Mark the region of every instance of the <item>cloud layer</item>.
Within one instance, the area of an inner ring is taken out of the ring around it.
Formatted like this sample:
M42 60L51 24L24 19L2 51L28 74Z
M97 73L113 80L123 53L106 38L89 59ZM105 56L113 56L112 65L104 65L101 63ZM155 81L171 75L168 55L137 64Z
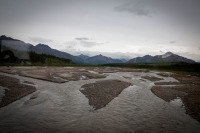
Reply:
M138 0L140 1L136 0L138 1L129 2L124 4L122 4L114 8L116 11L122 12L126 12L139 16L149 16L151 15L150 10L146 8L142 1Z
M200 0L83 0L19 0L15 1L11 0L0 0L0 16L1 20L0 27L0 35L7 35L33 44L42 43L48 44L55 49L69 49L72 53L77 51L99 53L126 53L128 56L152 54L160 54L161 52L171 51L175 53L182 53L193 59L198 60L200 59L199 45L200 29Z

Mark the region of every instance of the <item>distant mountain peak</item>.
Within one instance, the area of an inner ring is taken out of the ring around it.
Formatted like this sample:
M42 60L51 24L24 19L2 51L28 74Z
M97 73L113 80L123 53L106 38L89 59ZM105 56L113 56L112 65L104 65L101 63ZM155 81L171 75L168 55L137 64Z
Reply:
M82 54L81 53L78 57L84 60L85 60L90 57L90 56Z
M195 61L186 58L175 54L171 52L166 52L165 54L161 55L151 56L147 55L142 57L137 57L132 59L127 62L131 63L158 63L173 62L180 62L191 63L195 63Z
M166 58L172 56L170 55L175 55L171 52L167 52L161 56L163 57L161 58Z
M175 54L169 51L164 54Z
M145 57L153 57L150 55L144 55L146 56L142 56Z
M85 56L87 55L81 54L78 56Z
M99 55L93 56L89 58L88 57L85 61L86 64L102 64L117 63L122 63L122 61L118 59L113 59L110 57L104 56L100 54Z
M45 48L50 48L48 45L39 43L39 44L36 45L36 47Z
M21 40L14 39L10 37L5 36L7 35L2 35L1 37L0 35L0 40L6 40L15 41L19 41Z

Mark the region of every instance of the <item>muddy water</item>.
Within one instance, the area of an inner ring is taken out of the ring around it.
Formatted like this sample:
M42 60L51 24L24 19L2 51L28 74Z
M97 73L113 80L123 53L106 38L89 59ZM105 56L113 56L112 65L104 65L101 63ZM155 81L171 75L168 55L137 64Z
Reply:
M88 105L88 100L79 90L82 85L105 79L95 79L75 81L71 81L63 84L55 83L14 75L4 74L5 75L15 77L23 81L29 81L34 83L37 88L37 92L29 95L5 107L0 109L0 131L3 132L88 132L142 132L200 132L200 124L195 120L185 113L182 107L169 103L168 103L157 97L150 90L154 83L147 80L141 80L141 77L147 75L160 77L153 72L146 73L132 72L119 72L117 73L105 73L108 75L106 79L118 79L132 83L133 85L123 90L119 96L115 98L105 107L96 111L95 111ZM175 82L175 79L171 78L165 78L164 81L171 81Z

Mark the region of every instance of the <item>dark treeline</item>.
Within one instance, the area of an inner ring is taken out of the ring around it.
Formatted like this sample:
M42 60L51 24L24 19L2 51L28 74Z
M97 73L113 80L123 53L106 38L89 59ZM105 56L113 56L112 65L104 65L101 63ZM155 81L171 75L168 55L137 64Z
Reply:
M60 65L58 64L68 64L73 63L71 60L67 59L60 58L50 55L43 54L39 54L32 52L30 52L29 55L30 55L30 59L31 63L41 63L45 65L45 64L49 65L54 64Z
M155 70L166 71L193 75L200 76L200 63L188 64L190 63L156 63L158 64L152 63L124 63L118 64L120 63L114 64L95 65L80 64L76 64L74 63L70 60L57 57L50 55L43 54L39 54L32 52L30 52L29 55L29 59L24 60L22 59L18 59L17 57L13 58L8 58L4 60L1 59L0 61L0 65L3 66L30 66L28 65L33 66L95 66L99 67L103 66L116 67L124 67L140 69Z
M24 65L45 66L66 66L74 64L71 60L67 59L60 58L50 55L43 54L39 54L32 52L30 52L29 55L29 59L20 59L16 57L15 58L11 58L1 59L0 61L0 65L2 66L6 65L4 66L19 66Z
M144 69L155 70L168 71L182 73L190 74L198 76L200 76L200 63L188 64L190 63L159 63L155 64L147 63L148 64L142 63L131 64L125 63L121 63L123 64L110 64L100 65L102 66L119 67L126 67L131 68Z

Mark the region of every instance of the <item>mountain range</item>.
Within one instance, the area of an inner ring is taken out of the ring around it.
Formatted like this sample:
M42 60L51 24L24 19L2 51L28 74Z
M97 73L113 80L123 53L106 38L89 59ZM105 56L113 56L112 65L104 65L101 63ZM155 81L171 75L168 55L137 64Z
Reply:
M131 59L128 61L127 61L124 59L115 59L101 55L92 56L92 57L85 55L82 54L78 56L71 55L71 54L54 49L50 48L48 45L44 44L39 44L35 46L29 43L26 43L20 40L11 38L4 35L3 35L1 36L0 37L0 41L1 43L0 52L4 51L2 50L7 50L13 51L14 55L22 59L28 59L28 54L23 54L20 52L18 51L27 52L25 53L33 52L39 54L43 54L50 55L61 58L66 59L68 59L76 63L85 64L91 64L96 65L103 64L122 63L159 63L174 62L178 62L195 63L195 61L186 58L175 54L171 52L168 52L162 55L150 56L152 55L146 55L142 57L138 57Z
M71 54L54 49L51 48L47 45L43 44L39 44L35 46L31 44L23 42L23 41L11 38L4 35L2 35L1 37L0 35L1 47L1 51L5 50L3 49L8 49L12 51L18 58L25 59L29 59L29 56L26 54L21 55L21 53L17 51L20 51L24 53L34 52L38 54L43 54L50 55L61 58L65 59L69 59L76 63L83 63L83 60L80 58L76 56L71 55Z
M180 62L191 63L195 63L195 61L186 58L175 54L171 52L168 52L162 55L150 56L152 55L146 55L142 57L137 57L132 59L127 62L129 63L158 63L173 62Z
M104 64L119 63L123 63L123 61L119 59L113 59L109 57L104 56L100 54L101 55L98 55L90 57L84 59L84 63L89 64L97 65L100 64Z

